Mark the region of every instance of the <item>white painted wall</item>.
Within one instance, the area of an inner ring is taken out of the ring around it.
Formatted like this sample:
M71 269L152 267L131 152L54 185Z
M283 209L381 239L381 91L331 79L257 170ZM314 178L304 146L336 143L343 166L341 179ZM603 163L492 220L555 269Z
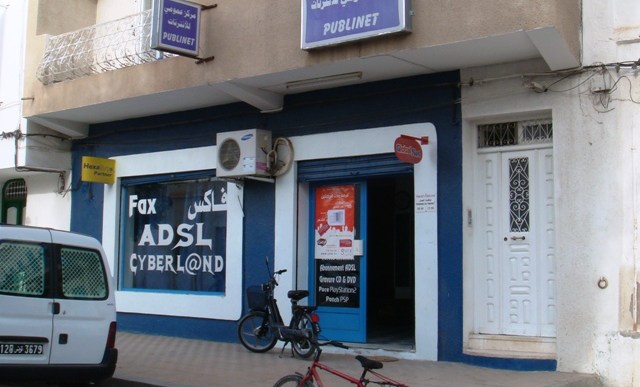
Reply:
M0 0L0 128L0 132L13 132L19 128L21 115L21 96L23 75L24 49L24 31L27 2L19 0ZM14 168L14 139L0 139L0 170L6 168Z
M60 183L58 174L52 173L36 173L22 176L26 182L28 191L27 202L27 206L25 216L25 225L47 227L64 230L69 230L70 226L71 200L71 193L62 194L58 193L58 188ZM67 180L66 185L70 184Z
M99 24L115 20L141 12L138 7L140 2L145 0L98 0L96 14L96 24Z
M24 133L28 131L26 121L22 117L22 106L24 71L24 53L26 17L28 2L23 0L0 0L0 132L12 132L19 129ZM25 225L49 227L68 230L70 226L70 195L63 195L58 193L60 186L57 173L27 173L14 171L16 150L14 138L2 139L0 136L0 189L6 180L17 178L25 178L28 191ZM39 139L29 145L23 140L19 142L18 156L18 165L25 165L25 152L31 152L31 156L40 156L44 157L41 167L45 167L53 159L65 159L68 165L69 155L57 147L47 150L46 139Z
M622 70L618 74L614 68L602 73L586 72L553 84L562 77L520 76L546 70L543 63L527 62L516 64L464 70L460 73L463 81L474 78L474 86L462 88L464 144L464 209L472 206L472 161L475 124L488 121L498 122L502 118L522 118L540 111L549 111L553 119L554 135L553 144L554 152L557 279L557 349L558 371L598 373L607 386L640 386L640 335L634 330L634 293L640 266L637 231L639 215L640 191L638 186L640 131L640 71ZM583 1L583 24L584 38L583 65L630 61L637 61L640 56L640 5L637 1L618 0L611 2ZM473 305L468 293L474 289L471 278L465 277L464 334L468 335L473 329ZM473 228L464 225L464 273L470 273L473 267ZM536 93L525 86L530 78L551 88L546 93ZM608 288L600 289L597 285L600 278L607 278ZM611 88L611 94L593 91ZM483 79L495 79L482 83Z

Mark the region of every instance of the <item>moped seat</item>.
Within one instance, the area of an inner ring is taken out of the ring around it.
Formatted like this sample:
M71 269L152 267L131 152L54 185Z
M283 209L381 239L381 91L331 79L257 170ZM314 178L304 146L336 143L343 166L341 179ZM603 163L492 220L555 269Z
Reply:
M298 301L308 296L310 291L306 290L289 290L287 294L288 298L289 298L295 301Z

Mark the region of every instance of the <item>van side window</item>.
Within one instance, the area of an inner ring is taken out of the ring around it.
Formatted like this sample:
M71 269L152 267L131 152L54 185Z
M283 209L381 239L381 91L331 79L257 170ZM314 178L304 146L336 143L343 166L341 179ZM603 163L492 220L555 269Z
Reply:
M88 299L105 299L107 296L107 286L105 273L100 254L94 251L67 247L62 247L60 251L62 286L63 296L67 298Z
M44 295L45 289L45 250L43 246L38 244L7 242L0 242L0 293L27 296L40 296Z

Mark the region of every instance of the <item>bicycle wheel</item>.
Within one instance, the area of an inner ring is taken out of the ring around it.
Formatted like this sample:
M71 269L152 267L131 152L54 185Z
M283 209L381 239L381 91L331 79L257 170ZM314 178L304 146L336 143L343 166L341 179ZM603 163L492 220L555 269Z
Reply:
M264 321L266 317L264 312L251 311L240 320L238 326L238 336L241 343L244 347L251 351L260 353L268 351L276 345L278 338L276 334L272 330L268 321Z
M295 354L303 358L308 358L312 356L317 348L307 339L303 339L296 341L292 342L292 347ZM292 326L298 329L302 329L307 330L311 335L311 340L317 340L316 334L312 327L312 323L311 316L307 313L298 316L300 317L293 322Z
M287 375L283 377L276 382L273 387L293 387L297 386L302 387L314 387L314 384L312 382L308 381L301 385L300 383L304 376L297 374L290 374L292 375Z

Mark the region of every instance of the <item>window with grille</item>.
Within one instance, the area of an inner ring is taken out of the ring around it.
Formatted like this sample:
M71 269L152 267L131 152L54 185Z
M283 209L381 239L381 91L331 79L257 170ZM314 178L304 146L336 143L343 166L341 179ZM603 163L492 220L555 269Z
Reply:
M27 186L25 180L21 179L13 179L6 182L3 187L1 206L2 210L0 216L0 223L7 224L15 224L19 225L23 223L24 210L26 206L27 194Z
M98 252L68 247L63 247L60 252L62 285L62 290L63 296L69 298L92 299L103 299L107 297L107 286L101 257Z
M7 242L2 242L0 245L0 293L24 296L43 296L45 292L45 280L46 276L45 263L46 256L44 247L40 244Z
M553 134L552 122L551 119L543 119L539 120L517 121L478 125L478 148L484 148L532 144L543 144L552 142Z

